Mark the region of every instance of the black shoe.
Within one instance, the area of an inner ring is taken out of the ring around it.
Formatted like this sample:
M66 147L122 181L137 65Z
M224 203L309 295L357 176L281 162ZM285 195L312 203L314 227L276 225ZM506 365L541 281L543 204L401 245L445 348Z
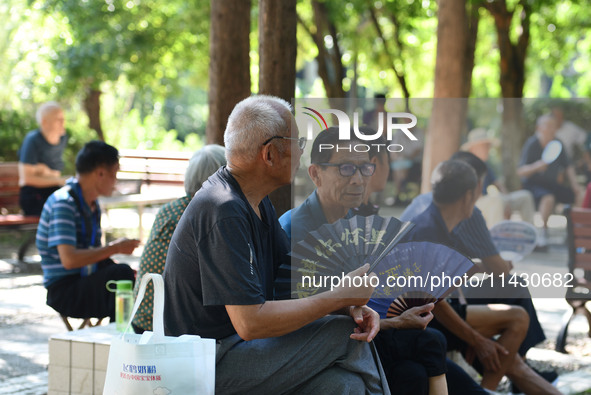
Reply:
M536 369L532 367L533 370L547 381L553 384L559 376L555 370L541 372ZM519 394L523 392L517 387L517 386L514 382L513 384L512 382L511 391L514 394Z

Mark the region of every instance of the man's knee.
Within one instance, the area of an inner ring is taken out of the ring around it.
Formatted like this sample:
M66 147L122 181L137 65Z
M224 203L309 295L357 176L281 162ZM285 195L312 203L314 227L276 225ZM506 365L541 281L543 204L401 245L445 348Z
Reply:
M504 305L508 308L497 311L497 316L500 320L502 322L501 326L502 326L501 330L510 329L516 332L525 334L529 326L529 316L527 312L523 307L514 305Z
M445 355L447 348L447 341L445 335L439 330L427 327L421 335L422 344L423 344L431 348L437 348L442 350Z
M529 315L523 307L519 306L512 305L509 311L509 316L511 317L511 321L517 326L524 327L526 331L529 325Z
M342 338L342 336L348 337L353 331L356 325L352 318L347 316L337 315L332 315L321 318L319 321L322 322L321 329L332 336L330 337L338 338Z

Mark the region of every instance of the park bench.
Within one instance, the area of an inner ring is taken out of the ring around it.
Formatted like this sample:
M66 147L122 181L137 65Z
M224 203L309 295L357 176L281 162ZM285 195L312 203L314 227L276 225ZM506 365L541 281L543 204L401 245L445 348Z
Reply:
M18 252L18 262L22 264L25 255L28 249L33 243L35 239L35 232L39 221L39 217L33 216L25 216L20 214L19 197L19 175L17 162L0 163L0 231L30 231L19 247Z
M566 353L565 348L569 325L573 318L577 314L583 314L587 319L589 326L589 336L591 336L591 313L585 303L591 299L591 209L586 209L567 206L563 209L567 220L568 271L573 275L573 288L567 288L565 297L567 302L572 308L564 315L561 328L557 337L555 350L561 352Z
M138 239L143 240L143 230L142 219L145 206L160 205L172 201L185 195L184 184L184 175L192 153L127 149L119 150L120 158L120 169L117 175L117 181L116 192L110 197L103 197L99 198L100 205L108 215L108 210L117 207L133 207L137 209L139 221Z

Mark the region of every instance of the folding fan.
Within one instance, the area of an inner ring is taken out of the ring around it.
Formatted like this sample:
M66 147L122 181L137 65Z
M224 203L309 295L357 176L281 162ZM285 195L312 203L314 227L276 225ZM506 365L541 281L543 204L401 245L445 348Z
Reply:
M378 312L382 318L400 315L404 311L412 307L434 302L443 298L453 291L455 285L459 285L464 274L474 267L472 261L457 251L444 245L435 243L421 241L423 242L407 242L396 245L389 254L379 261L373 271L378 277L380 281L380 286L376 288L368 305Z
M503 259L510 260L516 262L521 260L533 251L537 244L537 232L535 227L527 222L519 221L510 221L508 220L499 222L490 229L491 238Z
M330 224L325 224L318 229L309 233L302 241L293 246L291 274L292 286L292 296L303 297L320 292L328 288L324 286L306 285L305 278L321 279L325 276L340 276L358 268L366 263L375 264L391 250L414 225L409 222L402 222L392 217L385 218L376 215L367 217L361 216L355 216L349 219L342 219Z
M556 160L560 155L562 151L562 143L558 140L552 140L547 144L542 153L541 158L544 163L550 164Z

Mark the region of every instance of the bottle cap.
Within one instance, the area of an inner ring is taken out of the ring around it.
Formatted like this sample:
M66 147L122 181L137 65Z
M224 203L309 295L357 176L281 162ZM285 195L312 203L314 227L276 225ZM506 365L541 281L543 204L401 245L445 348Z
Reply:
M106 283L106 287L110 292L123 291L132 291L133 287L133 282L130 280L111 280ZM116 289L111 288L114 284L116 287Z
M133 288L133 282L130 280L118 280L117 283L117 290L120 291L131 291Z

